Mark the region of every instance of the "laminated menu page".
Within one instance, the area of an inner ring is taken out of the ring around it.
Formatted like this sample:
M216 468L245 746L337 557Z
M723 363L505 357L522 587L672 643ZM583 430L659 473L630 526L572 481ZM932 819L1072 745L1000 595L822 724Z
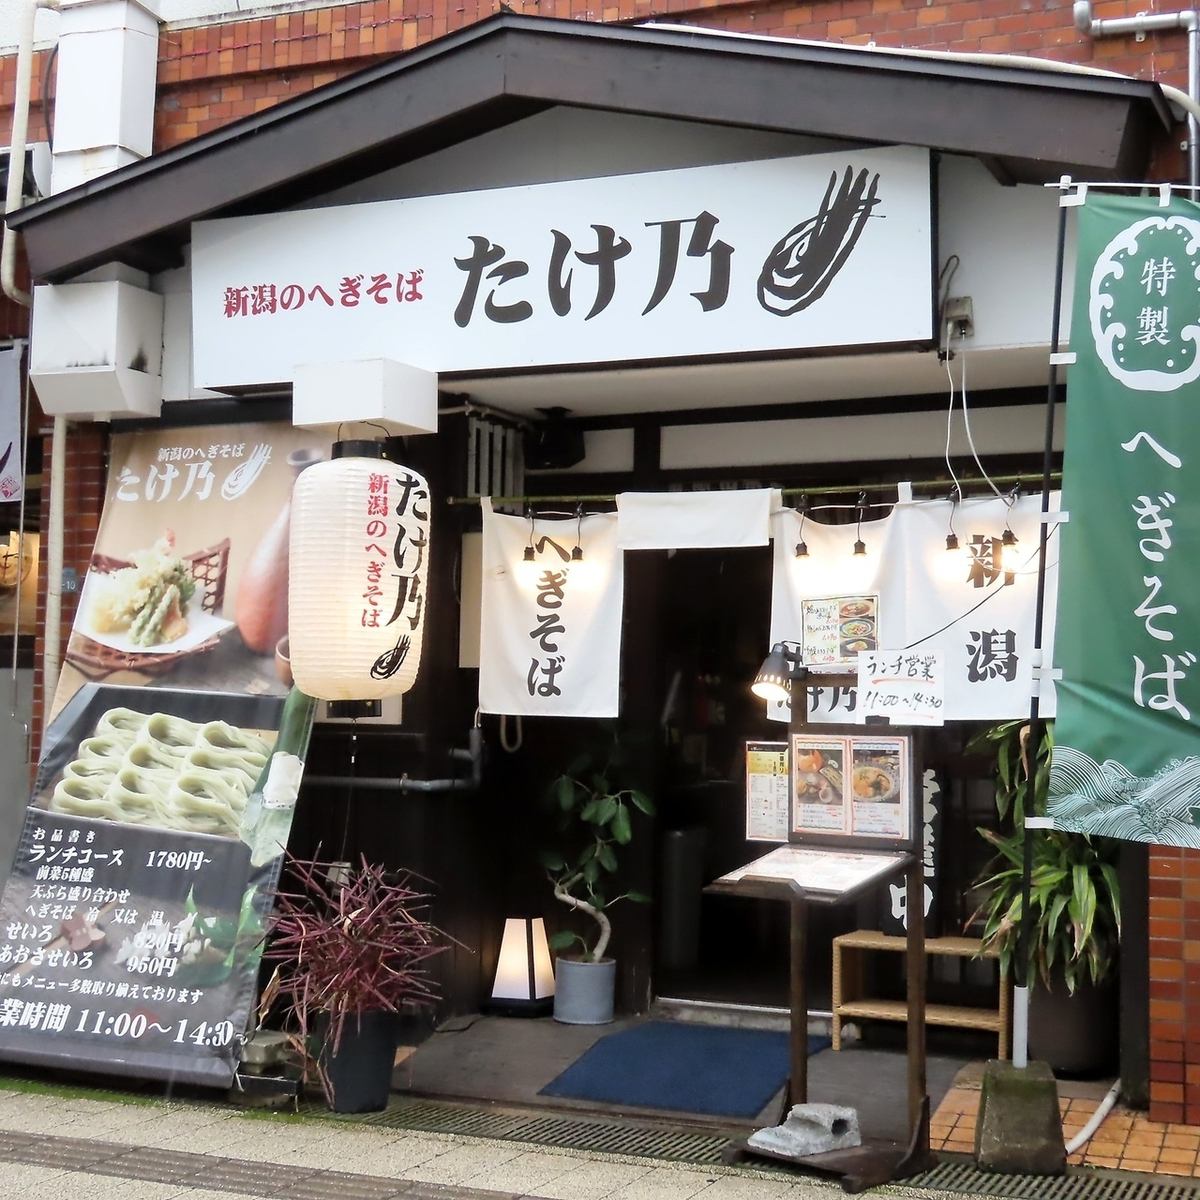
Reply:
M903 841L911 835L911 794L909 777L908 738L897 736L856 736L803 734L794 734L791 741L792 834L836 835Z
M786 742L747 742L746 747L746 840L786 842L788 838L788 771Z

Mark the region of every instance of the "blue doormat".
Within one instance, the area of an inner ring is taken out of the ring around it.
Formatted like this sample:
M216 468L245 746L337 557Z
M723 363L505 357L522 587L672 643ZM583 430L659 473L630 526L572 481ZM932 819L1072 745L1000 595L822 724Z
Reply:
M760 1112L786 1080L788 1073L788 1035L784 1033L655 1020L603 1037L542 1090L543 1095L719 1116L751 1118ZM808 1037L809 1056L831 1045L828 1038Z

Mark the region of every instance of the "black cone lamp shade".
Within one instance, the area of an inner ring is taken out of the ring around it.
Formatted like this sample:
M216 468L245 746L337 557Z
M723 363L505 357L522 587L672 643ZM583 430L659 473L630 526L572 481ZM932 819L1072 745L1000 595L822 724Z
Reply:
M790 679L792 667L784 643L776 643L764 661L751 686L751 692L763 700L781 702L788 700L790 695Z

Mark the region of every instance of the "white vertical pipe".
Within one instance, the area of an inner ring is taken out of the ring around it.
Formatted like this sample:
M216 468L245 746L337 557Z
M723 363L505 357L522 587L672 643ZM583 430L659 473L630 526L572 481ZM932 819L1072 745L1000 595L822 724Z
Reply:
M1192 102L1187 118L1188 140L1188 163L1189 185L1194 187L1200 186L1200 123L1194 110L1200 102L1200 10L1192 9L1160 14L1142 12L1132 17L1110 18L1097 18L1093 17L1091 0L1075 0L1073 11L1075 25L1082 32L1093 38L1183 29L1188 33L1188 95Z
M1188 40L1188 93L1193 101L1200 102L1200 12L1193 10L1187 14L1189 19L1187 24ZM1189 185L1194 188L1200 185L1200 122L1195 111L1188 111L1188 157ZM1198 198L1193 194L1193 199Z
M1028 986L1014 986L1013 995L1013 1047L1012 1060L1014 1068L1025 1069L1028 1065L1028 1019L1030 994Z
M47 580L43 662L43 714L49 715L57 684L61 663L61 624L65 493L67 420L56 416L53 423L50 468L50 491L48 503L48 531Z
M60 0L24 0L19 23L16 74L10 142L9 165L4 211L7 216L21 207L28 128L28 120L32 79L33 44L37 9L42 8L58 9ZM24 307L29 307L31 302L29 294L18 288L15 283L16 249L16 233L5 224L0 245L0 286L5 294Z

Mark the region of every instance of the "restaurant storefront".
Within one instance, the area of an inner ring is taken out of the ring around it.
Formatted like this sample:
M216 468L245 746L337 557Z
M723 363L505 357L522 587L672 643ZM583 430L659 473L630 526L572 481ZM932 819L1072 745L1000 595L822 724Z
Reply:
M539 855L554 848L544 796L579 757L621 748L623 784L654 798L622 843L618 888L652 897L613 909L618 1009L641 1014L658 1000L775 1009L786 1005L788 928L783 907L703 893L706 884L764 852L773 834L747 828L747 743L781 744L785 728L748 690L780 627L780 556L838 566L791 598L874 597L880 608L838 611L840 652L919 644L941 599L927 546L953 558L954 585L980 589L1001 576L999 541L1035 546L1041 463L1059 205L1050 185L1066 175L1098 184L1146 179L1172 119L1157 85L1121 78L648 26L604 26L503 14L31 206L14 218L35 282L30 376L47 416L113 422L107 442L82 423L69 433L108 457L105 511L94 553L118 559L170 534L179 555L216 556L221 593L174 666L112 655L82 602L47 725L80 690L95 685L245 692L239 725L270 726L255 705L282 694L289 679L286 610L280 613L290 483L341 439L388 435L391 452L429 486L420 673L401 705L354 724L317 720L289 843L294 852L403 865L436 883L435 920L456 942L437 962L442 1018L475 1012L490 999L505 919L532 914L565 931ZM927 934L978 934L974 886L990 856L975 827L998 824L989 763L965 753L970 736L1028 710L1034 575L1024 557L1011 595L1028 594L1019 614L979 626L945 688L951 721L928 740ZM1145 850L1131 846L1120 858L1129 911L1121 959L1123 1079L1145 1095L1150 1059ZM593 570L597 596L551 627L511 606L495 557L504 540ZM833 936L904 927L901 889L882 889L813 920L806 959L814 1012L834 1008ZM935 961L930 998L955 1008L998 1006L994 963ZM760 537L750 516L721 521L719 498L766 496ZM886 1002L902 992L902 975L882 963L873 984ZM644 495L685 497L677 511L627 512ZM891 563L890 572L841 578L848 557ZM99 320L119 329L112 358L93 357ZM993 1028L969 1045L993 1054ZM361 624L373 622L369 580Z

